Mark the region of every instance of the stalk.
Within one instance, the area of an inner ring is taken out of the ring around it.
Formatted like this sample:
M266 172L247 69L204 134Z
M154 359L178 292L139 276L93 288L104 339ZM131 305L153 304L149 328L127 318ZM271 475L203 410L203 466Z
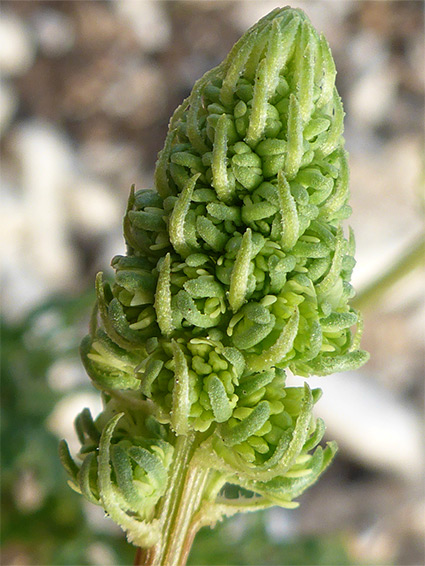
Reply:
M157 544L148 549L143 549L136 557L135 566L170 566L174 565L185 566L190 551L192 534L189 528L193 518L199 509L209 473L208 469L196 467L191 461L197 444L193 435L178 437L174 456L171 466L171 473L166 493L158 506L158 519L161 526L162 536Z

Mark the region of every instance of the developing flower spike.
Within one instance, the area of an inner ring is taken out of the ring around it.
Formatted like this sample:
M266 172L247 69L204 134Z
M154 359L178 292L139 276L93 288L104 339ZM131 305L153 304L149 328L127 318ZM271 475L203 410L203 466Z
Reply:
M349 281L355 262L353 233L346 238L340 223L350 215L347 160L343 137L343 106L334 85L336 69L326 39L318 35L302 11L288 8L276 9L257 23L237 42L224 62L197 81L190 95L175 112L156 169L154 190L132 190L123 224L128 254L111 260L116 275L112 285L97 276L97 303L90 330L81 347L83 363L95 386L102 391L104 410L94 421L87 409L77 417L76 428L82 445L76 465L63 442L60 452L73 488L101 507L126 531L128 540L144 549L143 564L184 564L194 535L202 525L213 525L221 516L273 506L296 507L295 499L320 476L337 450L334 441L319 447L325 424L311 413L321 391L304 385L285 387L285 371L304 377L357 368L367 361L367 353L360 350L361 316L348 305L354 293ZM227 499L221 491L227 481L255 493L250 499Z

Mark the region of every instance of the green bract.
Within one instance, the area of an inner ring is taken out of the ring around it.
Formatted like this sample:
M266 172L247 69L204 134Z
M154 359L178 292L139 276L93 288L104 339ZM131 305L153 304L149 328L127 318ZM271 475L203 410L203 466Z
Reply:
M353 233L346 238L340 223L350 215L347 158L344 148L342 103L334 85L336 71L327 41L317 34L302 11L288 8L274 10L249 30L234 47L225 61L198 81L191 94L175 112L156 167L155 190L132 190L123 224L128 253L112 260L115 276L112 284L97 280L97 313L81 349L85 368L96 386L104 392L105 411L93 422L86 410L76 419L81 443L81 468L72 461L64 444L62 454L74 488L95 503L100 503L136 544L147 547L161 540L161 499L167 491L174 450L181 436L192 439L192 458L198 468L211 471L204 498L207 519L199 524L216 520L220 515L272 505L295 506L291 500L317 479L336 451L335 443L317 447L324 433L324 423L311 415L320 392L307 386L285 387L285 369L304 377L357 368L367 360L367 354L359 348L361 319L348 304L354 293L349 281L355 262ZM215 499L225 481L247 488L261 497L246 502Z

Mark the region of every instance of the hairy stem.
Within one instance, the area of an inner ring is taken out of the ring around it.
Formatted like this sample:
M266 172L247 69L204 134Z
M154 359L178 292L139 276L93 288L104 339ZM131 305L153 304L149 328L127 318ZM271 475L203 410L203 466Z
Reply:
M139 551L136 556L135 566L185 566L195 534L189 527L195 514L199 509L203 496L210 470L193 465L192 458L198 444L194 434L186 436L179 436L177 440L171 469L171 473L167 490L160 503L157 516L161 524L162 536L160 541L153 547Z

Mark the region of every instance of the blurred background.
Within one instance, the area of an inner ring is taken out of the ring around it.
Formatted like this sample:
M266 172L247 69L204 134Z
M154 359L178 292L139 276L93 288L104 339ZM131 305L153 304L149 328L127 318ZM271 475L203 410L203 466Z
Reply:
M0 19L0 105L2 204L0 213L2 277L2 565L127 565L133 562L134 548L126 544L120 531L97 509L69 490L57 457L58 438L67 437L76 448L72 419L86 405L95 413L100 409L98 396L85 375L78 358L78 344L87 330L95 272L108 269L111 256L125 251L120 227L131 183L150 188L156 156L163 144L169 117L200 76L223 59L237 38L253 23L276 6L277 1L169 1L151 0L3 1ZM291 3L304 9L330 43L338 69L337 86L346 106L346 145L350 153L353 215L349 221L356 233L358 248L354 282L365 317L364 347L371 352L371 361L360 371L311 381L325 390L317 409L328 425L328 439L337 439L340 449L336 461L319 483L303 495L299 510L277 510L232 519L199 533L189 562L193 565L381 565L416 566L424 563L425 506L423 472L424 322L425 318L423 250L424 186L424 4L420 1L312 1Z

